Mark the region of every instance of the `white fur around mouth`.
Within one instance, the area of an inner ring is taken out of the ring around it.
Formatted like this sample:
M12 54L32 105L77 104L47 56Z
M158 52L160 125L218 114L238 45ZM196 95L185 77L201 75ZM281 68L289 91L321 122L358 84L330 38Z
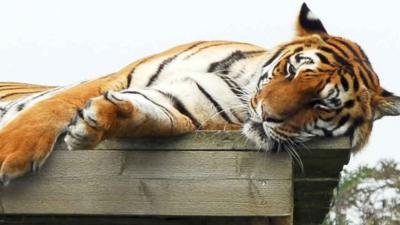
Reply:
M248 139L252 141L261 149L265 150L266 151L272 151L278 141L273 138L269 135L267 133L262 123L259 123L251 120L243 125L243 132Z

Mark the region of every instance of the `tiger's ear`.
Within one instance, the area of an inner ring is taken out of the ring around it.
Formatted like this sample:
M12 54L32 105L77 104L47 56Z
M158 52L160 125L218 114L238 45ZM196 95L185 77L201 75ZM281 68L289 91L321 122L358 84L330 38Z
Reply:
M313 14L313 13L308 7L305 2L303 3L299 14L296 26L297 35L300 36L305 36L315 34L322 34L326 36L327 32L320 19Z
M396 96L389 92L384 90L379 96L375 96L373 99L374 111L374 120L380 119L381 118L385 116L396 116L400 115L400 97Z

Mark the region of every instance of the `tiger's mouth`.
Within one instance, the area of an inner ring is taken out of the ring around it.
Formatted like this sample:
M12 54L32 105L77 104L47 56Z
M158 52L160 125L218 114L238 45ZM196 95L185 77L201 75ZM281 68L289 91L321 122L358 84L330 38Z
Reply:
M294 151L296 146L300 143L307 141L311 139L311 135L305 135L301 132L289 132L282 131L279 127L273 126L269 126L267 122L251 119L245 123L243 127L243 132L248 139L252 141L261 149L266 151L279 152L283 150L288 151Z

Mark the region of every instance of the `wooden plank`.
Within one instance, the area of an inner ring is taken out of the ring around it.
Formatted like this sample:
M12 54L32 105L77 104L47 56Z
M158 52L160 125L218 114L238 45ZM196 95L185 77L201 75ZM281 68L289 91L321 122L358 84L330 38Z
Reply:
M114 215L186 215L251 216L286 216L292 213L292 187L291 160L284 154L265 157L264 153L250 152L232 152L156 151L152 152L140 151L56 151L47 164L39 174L14 181L9 187L1 189L0 198L4 214L82 214L99 215L103 214Z
M15 215L10 216L6 216L0 217L0 224L9 224L38 225L111 225L109 224L118 225L201 225L201 217L196 220L188 219L184 217L167 218L159 217L140 217L118 216L87 216L83 215L75 216L37 216Z
M35 185L27 186L33 183L33 179L26 179L25 182L17 181L14 187L2 190L1 198L3 213L10 214L55 214L126 215L185 215L196 216L207 215L230 216L279 216L291 214L290 198L291 194L291 181L287 180L258 181L252 180L179 180L143 179L134 179L127 177L107 177L77 178L56 178L49 180L35 179Z
M263 179L291 179L292 173L290 158L285 154L266 154L262 152L222 152L200 151L107 151L109 150L89 151L80 150L78 151L55 151L38 175L43 178L59 177L106 176L127 176L138 179L142 178L153 179Z
M259 151L259 149L252 144L248 139L246 139L242 133L238 131L229 132L217 131L200 131L173 137L146 138L134 139L124 139L106 140L99 144L95 149L100 150L137 150L135 149L144 150L208 150L217 151L221 150L226 151L248 150ZM339 137L337 138L326 138L316 139L306 143L298 145L297 150L302 151L302 150L307 151L314 149L315 151L322 150L333 151L339 149L343 149L348 150L350 145L350 141L348 137ZM56 149L61 150L66 150L66 146L62 143L58 143Z
M35 225L69 225L74 224L81 225L107 225L111 224L116 225L287 225L284 223L278 223L281 218L249 217L156 217L142 216L138 217L126 216L86 216L82 215L78 216L27 216L19 215L17 216L8 216L0 218L0 224L12 224ZM271 221L276 219L273 224Z

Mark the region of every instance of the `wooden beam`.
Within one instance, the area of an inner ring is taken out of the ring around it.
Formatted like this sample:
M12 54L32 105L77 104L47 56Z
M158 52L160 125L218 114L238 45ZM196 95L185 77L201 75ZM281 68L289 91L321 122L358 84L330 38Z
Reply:
M292 214L292 181L291 160L284 154L267 156L262 152L253 152L165 151L99 151L55 151L47 164L39 174L14 181L10 186L1 190L0 197L4 214L52 214L123 215L200 216L205 215L212 216L283 216Z
M94 149L82 149L75 151L66 151L65 145L61 143L56 146L56 150L39 173L18 179L8 187L0 187L0 211L3 215L0 220L6 223L21 220L23 224L61 224L66 221L76 224L106 224L117 221L122 222L116 224L174 224L251 225L302 224L316 224L320 223L332 199L332 191L337 184L341 169L349 160L350 139L346 137L314 140L296 147L304 165L304 171L300 170L298 162L292 160L287 153L271 154L259 150L239 132L217 132L203 131L177 137L107 140Z
M242 133L238 131L227 132L219 131L201 131L183 135L171 137L146 138L134 139L113 139L104 141L97 146L94 150L166 150L183 151L187 150L208 151L261 151L253 143L244 137ZM350 139L347 137L339 137L335 138L326 138L316 139L303 144L299 144L295 149L305 153L306 155L308 151L311 155L316 155L317 153L330 154L336 154L340 150L348 151L350 144ZM66 146L61 142L57 146L57 150L67 150Z

